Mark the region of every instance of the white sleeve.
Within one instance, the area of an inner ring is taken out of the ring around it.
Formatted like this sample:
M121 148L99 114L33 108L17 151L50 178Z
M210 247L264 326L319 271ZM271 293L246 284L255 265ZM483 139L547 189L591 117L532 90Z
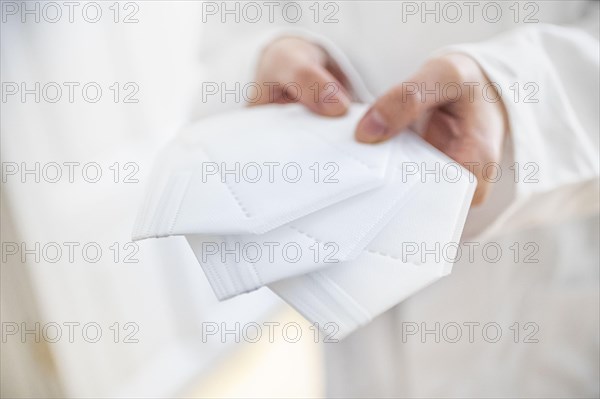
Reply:
M483 43L458 45L445 48L440 52L460 52L468 54L478 62L492 82L499 85L509 118L510 131L501 168L504 177L493 187L490 199L480 207L472 209L465 231L465 236L484 236L508 232L598 212L599 200L599 80L598 3L591 5L590 20L576 27L540 25L513 30Z

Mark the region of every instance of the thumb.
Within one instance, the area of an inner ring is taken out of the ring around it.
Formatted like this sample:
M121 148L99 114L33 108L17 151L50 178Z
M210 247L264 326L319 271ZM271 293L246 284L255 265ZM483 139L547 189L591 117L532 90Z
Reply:
M395 86L377 100L374 105L370 108L357 125L355 136L358 141L368 143L374 143L384 141L397 134L414 122L427 111L445 103L440 97L438 88L450 77L442 70L435 59L427 64L411 79Z

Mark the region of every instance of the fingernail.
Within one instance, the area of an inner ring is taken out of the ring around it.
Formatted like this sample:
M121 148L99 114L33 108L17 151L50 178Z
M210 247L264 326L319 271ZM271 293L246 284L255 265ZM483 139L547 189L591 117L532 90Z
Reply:
M356 135L359 140L370 141L375 141L382 138L385 134L387 129L387 124L381 113L374 109L370 109L360 122L357 128Z

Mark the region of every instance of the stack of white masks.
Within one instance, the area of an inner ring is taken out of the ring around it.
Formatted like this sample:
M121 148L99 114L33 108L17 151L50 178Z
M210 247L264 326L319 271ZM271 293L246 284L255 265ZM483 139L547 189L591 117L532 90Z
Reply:
M469 172L426 143L414 133L404 132L392 140L376 145L359 144L354 139L352 132L367 106L355 104L344 118L319 117L298 105L272 105L245 109L205 119L187 127L160 155L150 179L152 183L134 229L134 240L180 235L186 237L217 297L222 300L267 286L312 322L322 327L331 325L341 338L422 288L449 273L475 186L475 179Z

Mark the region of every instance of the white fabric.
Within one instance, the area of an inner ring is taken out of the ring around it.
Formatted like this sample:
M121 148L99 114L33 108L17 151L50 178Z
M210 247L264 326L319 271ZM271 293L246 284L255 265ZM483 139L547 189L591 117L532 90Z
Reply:
M566 396L595 397L599 396L598 335L598 219L585 216L598 213L598 166L599 150L598 35L599 3L592 1L548 2L496 2L488 5L502 7L502 17L493 23L481 18L486 2L476 4L471 22L465 5L461 20L454 23L419 14L403 21L404 2L339 2L338 23L307 22L306 18L292 27L305 29L300 35L321 44L345 71L357 71L372 94L377 97L415 72L428 56L455 48L476 58L491 79L503 85L518 83L521 101L513 101L514 91L503 89L503 97L509 112L511 135L503 161L503 172L514 162L538 164L538 183L529 183L522 177L515 182L511 176L494 185L489 200L482 206L470 210L465 228L467 240L485 235L505 246L533 242L540 246L539 264L515 263L509 255L497 263L461 260L454 268L454 273L401 304L339 343L327 345L328 397L464 397L511 396L562 397ZM238 60L256 60L271 31L274 38L283 28L257 24L223 24L216 20L208 25L201 53L207 57L208 80L227 83L252 81L256 64L250 63L248 68L237 68ZM401 342L402 322L501 322L505 330L516 321L537 321L542 335L538 344L516 344L509 338L493 343ZM523 103L524 83L538 83L537 103ZM198 106L198 116L233 106L216 101ZM411 2L419 7L441 8L445 3ZM367 102L370 97L354 89L354 96ZM236 47L217 46L225 40ZM461 43L479 44L449 48ZM347 73L355 87L354 73ZM527 14L536 21L525 22ZM515 19L515 3L520 13Z
M353 118L326 118L315 115L300 106L284 107L279 104L252 109L241 110L234 114L220 115L200 121L186 128L156 160L151 186L144 207L139 214L133 235L135 239L187 234L260 234L335 203L383 184L392 143L385 143L376 147L357 143L352 138L352 125L362 113L360 108L355 109Z
M332 323L336 330L335 338L340 339L413 294L450 272L475 187L475 178L464 169L460 169L458 174L441 178L439 174L426 173L448 164L450 160L430 148L422 146L415 136L405 134L406 139L402 143L409 160L419 160L419 179L409 193L400 210L356 260L319 271L271 284L270 288L312 322L322 327Z
M359 258L357 264L365 263L365 249L369 244L369 251L395 256L399 237L416 240L420 237L441 238L435 234L422 233L433 229L427 221L434 213L439 215L434 230L458 240L464 221L464 215L456 219L457 211L468 209L475 180L466 170L409 131L379 146L359 144L351 140L352 130L366 109L365 105L353 105L350 113L342 118L319 118L297 105L251 108L229 115L210 118L187 128L159 159L145 208L140 214L134 235L138 238L185 234L219 300L254 290L270 283ZM371 156L380 162L369 161L376 173L360 182L359 189L375 187L383 171L387 177L384 186L352 197L262 234L238 234L246 219L228 217L239 209L249 210L248 204L259 204L263 206L254 218L264 217L257 226L274 226L270 219L287 220L294 216L269 214L277 202L285 199L287 208L294 215L308 207L316 197L321 205L324 197L332 201L330 186L340 193L353 195L360 190L336 177L337 183L321 188L317 181L312 180L311 197L298 195L297 186L281 179L267 180L261 185L255 185L256 174L250 182L242 178L226 183L228 177L211 168L211 175L205 173L208 160L218 165L222 162L260 163L275 159L282 163L293 161L307 167L315 162L308 147L304 152L302 134L321 138L315 150L341 168L354 168L344 175L347 182L361 170L350 161L359 160L358 167ZM421 272L429 282L450 271L449 264L441 268L422 268L413 279L405 279L402 298L423 286ZM439 173L426 177L425 171L441 170L450 167L447 191L439 190ZM393 296L381 306L371 307L369 319L396 303ZM289 141L280 141L282 122L291 127ZM239 151L229 148L229 143L242 141L241 137L253 139L243 142ZM434 198L433 210L426 208L425 196ZM221 198L211 199L212 195L224 186ZM346 334L363 322L344 327ZM360 283L361 275L359 267L353 278ZM398 235L399 231L409 232L408 236ZM233 193L235 202L226 202ZM314 309L303 313L313 315ZM317 148L326 142L328 147ZM381 169L382 161L388 164ZM217 231L225 235L213 235ZM368 291L373 287L363 286Z
M413 191L417 190L421 176L412 171L421 166L422 158L415 155L421 152L435 158L436 162L446 165L450 160L441 156L412 134L407 133L392 141L394 145L386 185L359 195L294 221L263 235L221 236L187 235L186 237L204 270L218 298L223 299L259 288L272 282L355 259L390 221L400 209L405 209ZM287 255L282 247L293 245L292 255ZM454 169L464 173L469 173L454 163ZM248 248L251 253L243 257L243 248ZM269 252L269 244L275 248Z
M401 172L401 162L411 159L403 145L411 136L407 135L394 142L394 149L390 158L385 185L318 211L261 235L233 235L225 236L185 235L218 298L223 299L254 290L272 282L356 258L406 201L408 194L416 182L416 176ZM357 118L350 115L345 117L356 123ZM265 122L264 129L270 125Z

